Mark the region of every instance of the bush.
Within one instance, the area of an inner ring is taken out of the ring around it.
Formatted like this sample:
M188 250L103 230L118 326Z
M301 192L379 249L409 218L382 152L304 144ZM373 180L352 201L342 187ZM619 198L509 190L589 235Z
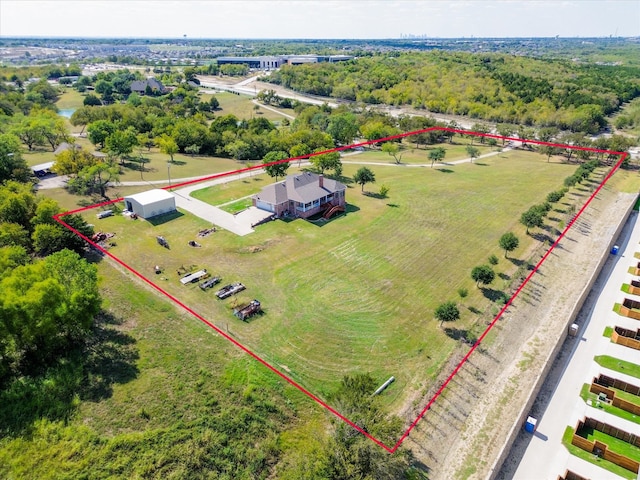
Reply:
M386 198L389 191L389 187L385 185L381 185L379 193L381 197Z
M548 203L555 203L559 201L563 198L564 194L565 193L561 190L557 191L551 192L547 195L547 199L546 199Z
M572 187L579 183L579 179L574 175L571 176L566 178L565 177L564 183L563 181L565 187Z
M468 296L468 289L462 287L458 289L457 292L460 297L460 298L464 298Z
M491 265L497 265L499 261L498 257L496 255L492 254L493 255L489 256L488 260Z

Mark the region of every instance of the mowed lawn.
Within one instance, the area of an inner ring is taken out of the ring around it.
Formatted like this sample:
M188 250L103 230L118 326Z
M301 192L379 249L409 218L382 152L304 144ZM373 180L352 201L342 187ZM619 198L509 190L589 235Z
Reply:
M433 316L435 307L446 300L458 300L463 317L450 327L469 328L485 322L493 307L470 278L470 270L494 253L501 259L495 271L509 275L517 268L498 247L498 239L504 232L515 231L522 243L511 255L516 258L530 250L533 241L518 222L521 213L532 205L543 202L548 192L560 188L564 178L575 171L576 166L548 163L542 155L525 152L507 152L483 160L483 165L463 164L441 171L427 168L373 167L378 184L365 186L365 191L377 191L381 183L391 188L387 199L361 194L359 185L349 184L347 214L321 226L303 220L270 222L257 228L256 232L242 238L222 230L199 240L202 249L186 245L206 223L185 213L157 225L118 216L96 221L93 212L87 216L98 229L117 233L112 253L129 264L313 392L323 396L334 390L344 375L369 372L381 383L393 374L397 380L383 396L391 406L397 406L413 391L427 387L459 343L448 337ZM223 278L223 284L240 281L248 287L234 300L218 301L212 291L202 292L196 285L182 286L176 271L181 265L191 270L204 268ZM232 306L246 303L255 297L263 303L265 314L245 323L232 316ZM170 242L170 251L157 245L155 235L163 235ZM461 301L456 292L458 288L468 288L469 296ZM358 166L345 165L344 176L351 177ZM504 289L504 280L496 279L493 289ZM164 268L164 274L154 275L155 264ZM488 313L473 314L469 307ZM258 190L265 182L254 182Z
M431 161L428 156L431 150L441 147L446 150L446 156L442 162L434 162L433 168L442 168L442 164L453 161L461 160L470 158L465 149L471 145L471 140L466 138L462 138L455 136L453 143L446 143L430 145L420 145L417 149L415 143L411 143L411 137L405 138L401 145L401 148L397 156L400 160L401 164L410 165L424 165L431 166ZM397 163L394 157L376 147L367 150L360 154L354 155L347 155L344 159L345 163L362 161L379 163L384 164L395 164ZM479 143L478 139L474 139L473 146L478 149L480 155L498 151L502 147L498 146L491 147L485 144L483 145ZM484 163L484 159L474 159L474 162L479 162Z

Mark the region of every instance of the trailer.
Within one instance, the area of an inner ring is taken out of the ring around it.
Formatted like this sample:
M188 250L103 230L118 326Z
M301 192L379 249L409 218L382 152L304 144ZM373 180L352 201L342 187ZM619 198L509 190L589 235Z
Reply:
M233 312L239 319L243 321L260 312L261 310L261 304L256 298L247 305Z
M204 291L214 286L220 282L222 278L218 277L213 277L209 279L208 279L201 283L200 283L199 287Z
M216 292L216 296L220 299L225 299L232 295L244 290L246 288L243 284L238 282L233 284L226 285Z
M202 270L188 274L181 278L180 282L184 285L188 284L189 283L194 283L209 276L209 275L206 269L202 269Z

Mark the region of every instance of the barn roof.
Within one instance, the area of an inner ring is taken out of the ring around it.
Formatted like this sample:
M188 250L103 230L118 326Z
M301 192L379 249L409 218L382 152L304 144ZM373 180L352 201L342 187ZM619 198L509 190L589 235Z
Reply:
M136 201L142 205L149 205L159 201L162 201L168 199L175 199L174 194L165 190L158 189L151 190L132 195L126 196L125 199L132 199Z

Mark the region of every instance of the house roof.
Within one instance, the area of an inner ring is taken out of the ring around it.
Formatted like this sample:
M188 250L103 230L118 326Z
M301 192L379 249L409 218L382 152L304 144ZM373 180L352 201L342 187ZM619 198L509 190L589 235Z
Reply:
M291 200L303 203L308 203L339 191L346 190L346 186L338 181L323 177L323 187L320 186L320 175L309 172L305 172L294 175L290 175L283 181L266 186L260 193L255 196L256 200L264 201L271 204L277 205L285 202Z
M168 199L175 199L174 194L162 189L154 189L151 190L132 195L126 196L125 199L132 199L142 205L149 205L159 201L162 201Z
M130 88L133 91L140 91L144 92L147 86L154 90L164 91L164 87L161 82L154 78L148 78L145 80L140 80L132 81Z
M54 151L54 155L57 155L64 151L68 150L72 148L77 150L82 149L82 146L78 144L71 144L66 142L62 142Z

